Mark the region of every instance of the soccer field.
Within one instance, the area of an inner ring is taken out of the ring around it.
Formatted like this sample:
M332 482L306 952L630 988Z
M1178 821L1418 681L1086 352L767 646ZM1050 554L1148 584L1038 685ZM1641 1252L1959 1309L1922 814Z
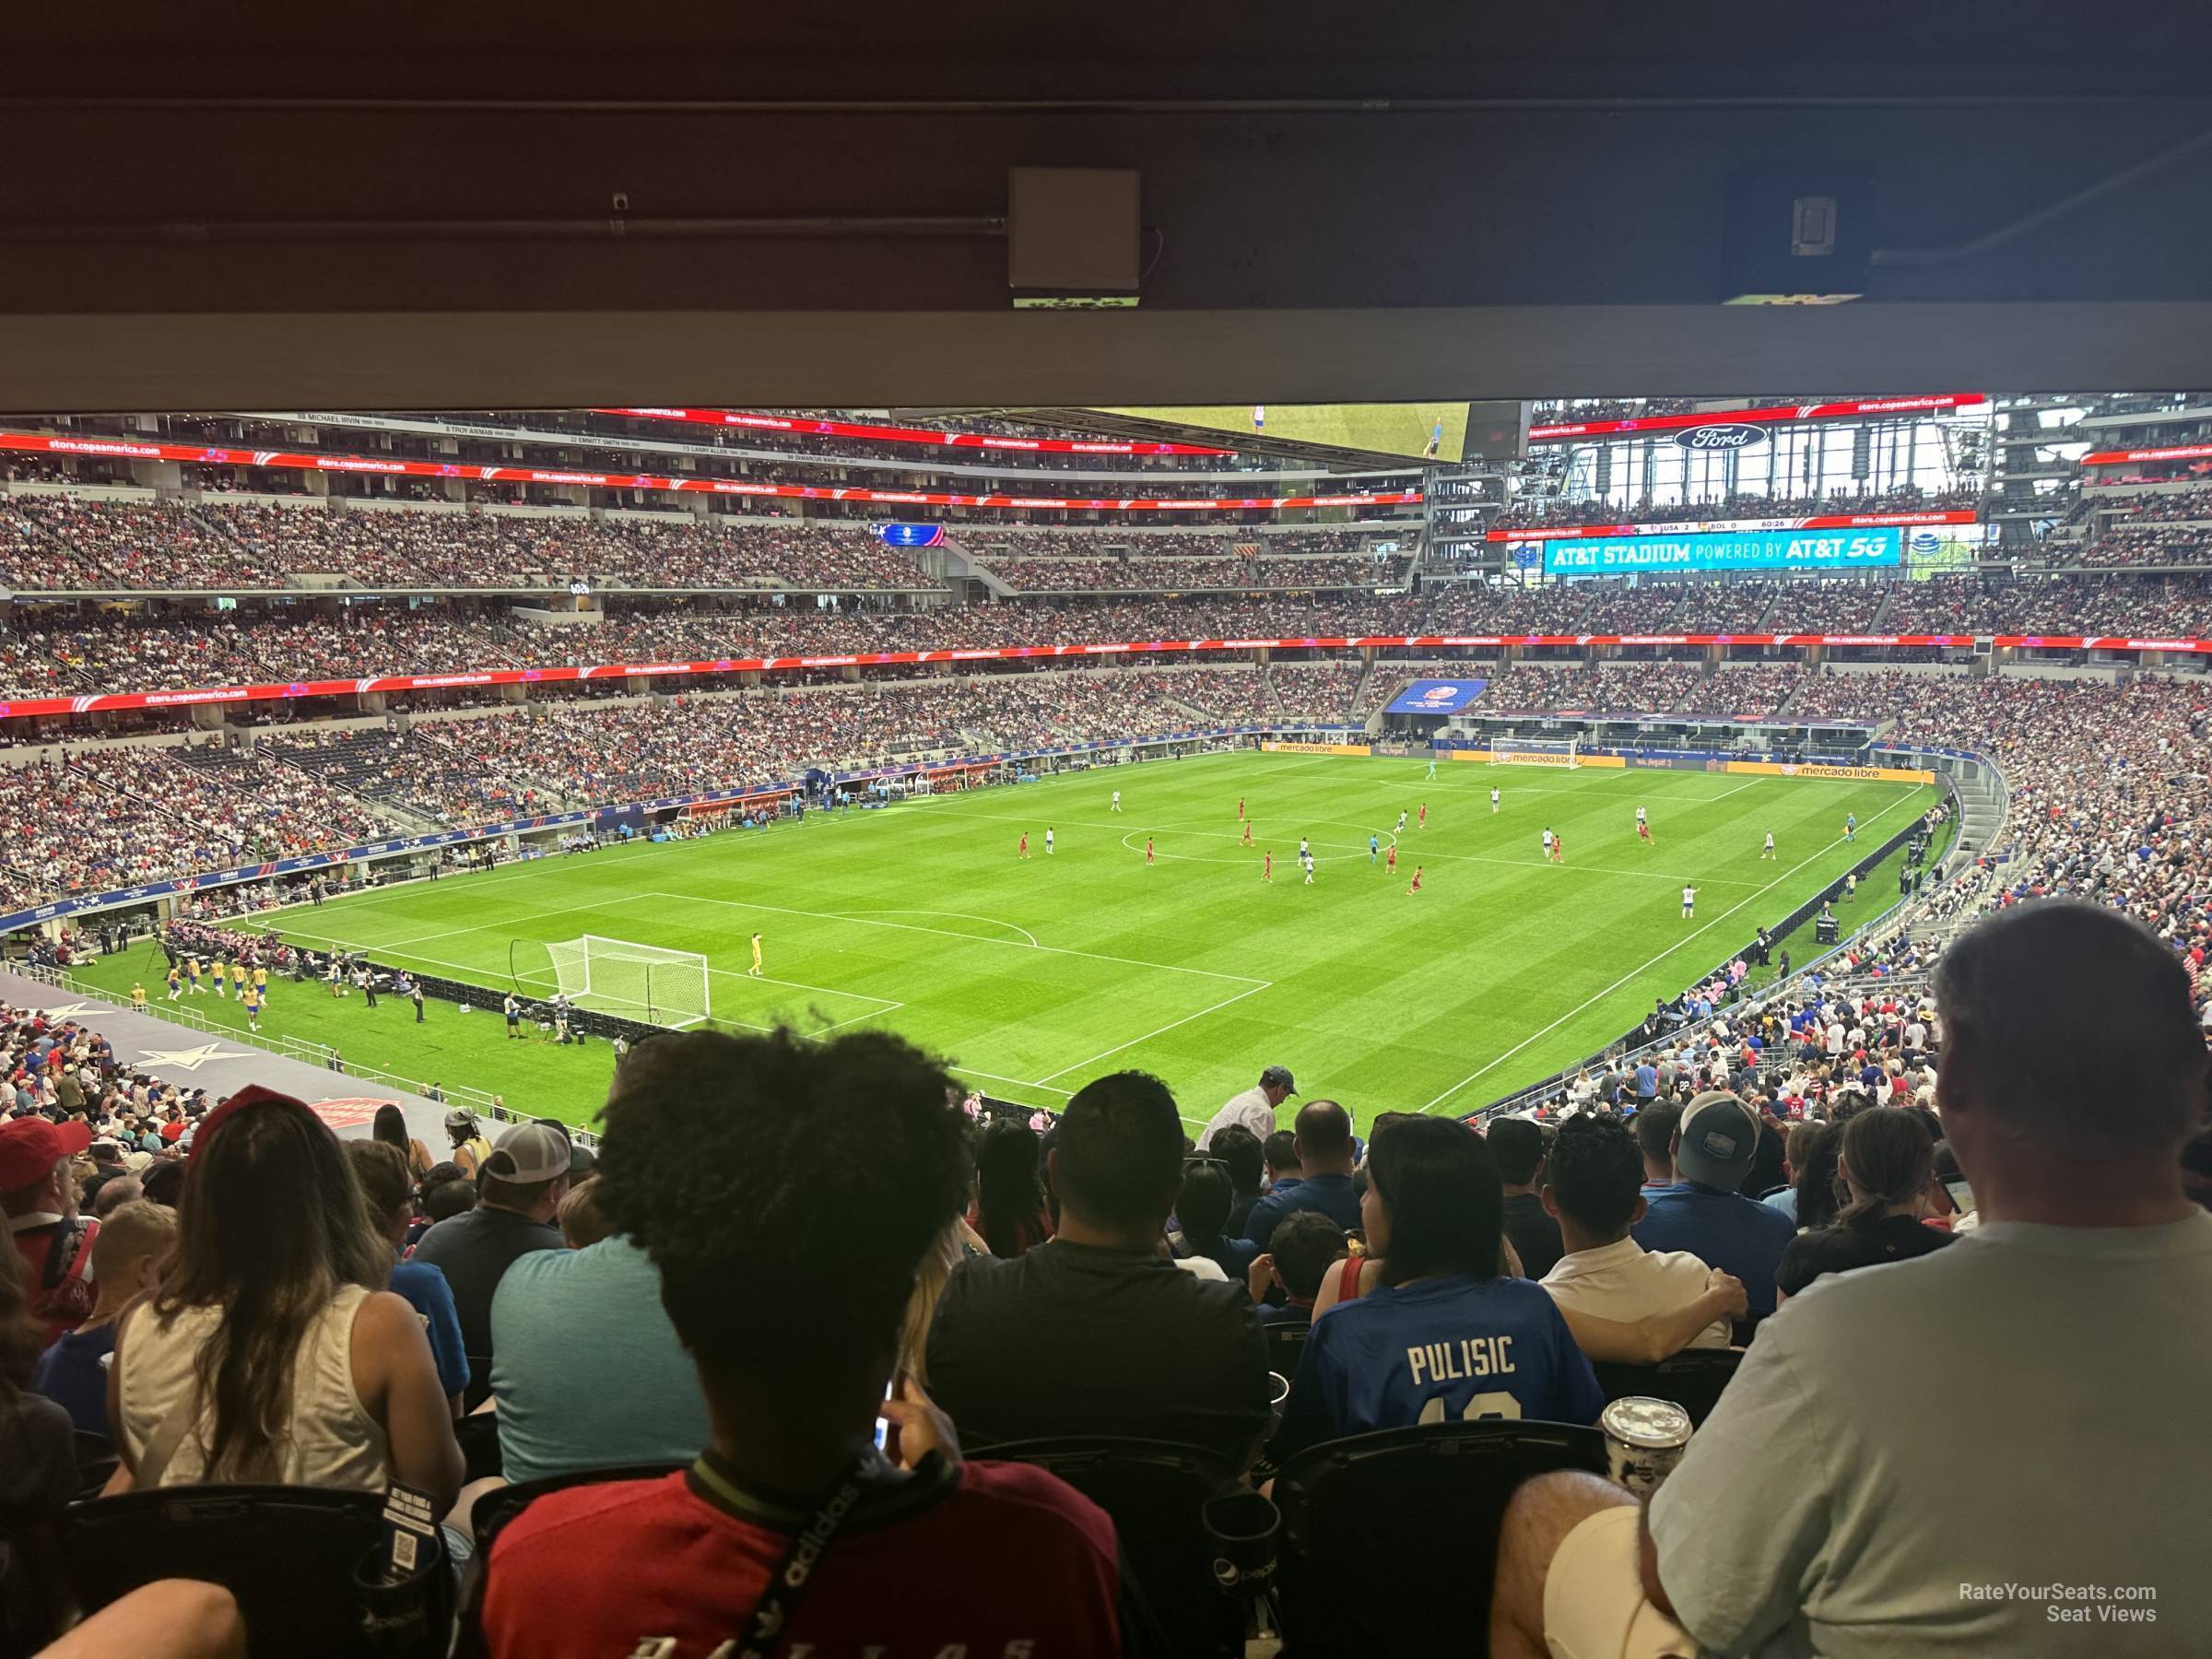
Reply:
M1130 765L660 846L642 843L347 897L265 917L288 938L362 948L378 959L505 988L513 963L537 995L551 986L546 944L593 934L707 955L713 1019L735 1028L888 1026L945 1056L990 1094L1054 1107L1092 1077L1128 1065L1160 1074L1195 1124L1275 1062L1292 1067L1306 1096L1335 1096L1368 1122L1378 1110L1465 1112L1588 1053L1824 885L1936 798L1934 789L1906 784L1679 772L1445 765L1428 782L1426 760L1242 753ZM335 1045L346 1058L407 1077L499 1091L516 1108L587 1123L599 1107L612 1065L608 1049L505 1041L498 1015L433 1003L420 1027L403 1002L334 1001L319 985L278 986L263 1029ZM159 957L141 950L93 963L87 977L121 994L137 973L159 1003ZM1401 851L1395 877L1367 854L1370 833ZM1862 913L1889 902L1893 875L1868 879ZM1565 865L1544 863L1538 839L1547 825L1563 838ZM1312 838L1317 877L1304 886L1295 857L1300 835ZM764 935L765 978L747 975L753 931ZM203 995L194 1011L235 1021L236 1007ZM1700 888L1695 920L1679 916L1684 881ZM1239 798L1255 824L1253 846L1240 846ZM1648 807L1653 842L1634 836L1636 805ZM1846 813L1859 817L1861 845L1841 841ZM1413 865L1426 867L1423 891L1406 893ZM1759 857L1771 829L1779 857Z

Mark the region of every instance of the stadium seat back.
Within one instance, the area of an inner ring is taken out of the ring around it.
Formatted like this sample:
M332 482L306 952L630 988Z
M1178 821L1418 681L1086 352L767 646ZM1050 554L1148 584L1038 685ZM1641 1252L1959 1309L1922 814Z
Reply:
M0 1526L0 1659L28 1659L59 1635L65 1609L59 1551L52 1524L31 1524L19 1526Z
M1187 1445L1127 1438L1100 1437L1040 1440L994 1445L982 1454L995 1460L1022 1462L1048 1470L1099 1505L1114 1523L1125 1568L1139 1586L1172 1653L1194 1656L1242 1654L1246 1630L1245 1607L1214 1578L1216 1544L1205 1520L1207 1501L1236 1485L1213 1453Z
M89 1612L158 1579L182 1577L219 1583L237 1596L253 1653L316 1654L336 1659L370 1653L356 1577L382 1544L383 1497L379 1493L287 1486L210 1485L135 1492L71 1506L63 1523L62 1546L71 1588Z
M1301 1325L1271 1325L1265 1328L1269 1371L1294 1381L1310 1333L1310 1327Z
M1743 1351L1735 1348L1685 1349L1655 1364L1593 1363L1596 1378L1608 1401L1636 1394L1679 1404L1689 1415L1693 1428L1703 1425L1741 1362Z
M465 1463L465 1484L500 1475L503 1468L503 1454L499 1437L497 1414L490 1412L469 1412L456 1422L456 1437L463 1452Z
M682 1464L663 1463L588 1469L517 1483L487 1490L477 1498L469 1514L478 1559L487 1559L499 1532L539 1497L578 1487L614 1482L660 1479L689 1465Z
M118 1466L119 1456L112 1441L104 1435L79 1430L73 1434L75 1456L78 1478L77 1496L84 1498L96 1497Z
M1500 1420L1426 1425L1350 1437L1310 1448L1287 1463L1273 1488L1284 1518L1277 1581L1286 1659L1421 1659L1446 1653L1475 1658L1484 1653L1499 1533L1506 1507L1519 1484L1535 1475L1563 1468L1606 1472L1605 1436L1594 1428L1539 1421Z

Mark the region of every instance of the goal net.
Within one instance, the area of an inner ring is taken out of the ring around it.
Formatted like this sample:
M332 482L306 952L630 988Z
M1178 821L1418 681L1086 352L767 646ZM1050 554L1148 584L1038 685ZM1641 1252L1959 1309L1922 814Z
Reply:
M650 946L609 937L590 935L547 945L559 991L578 1006L676 1029L702 1023L710 1014L708 961L704 954Z
M1489 750L1489 764L1512 764L1579 768L1578 740L1522 740L1500 739L1492 742Z

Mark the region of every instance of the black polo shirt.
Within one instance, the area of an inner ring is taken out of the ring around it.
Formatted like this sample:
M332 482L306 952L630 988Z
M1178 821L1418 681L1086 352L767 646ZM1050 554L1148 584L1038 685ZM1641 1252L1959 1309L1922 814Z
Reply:
M1238 1471L1249 1462L1272 1417L1265 1347L1245 1287L1204 1280L1149 1253L1075 1244L1055 1238L1012 1260L979 1256L958 1266L940 1298L927 1347L927 1385L970 1447L1048 1437L1115 1436L1173 1441L1209 1449Z
M409 1259L439 1267L445 1275L453 1296L465 1353L475 1361L489 1358L493 1354L489 1307L506 1269L523 1254L537 1250L564 1248L565 1241L557 1228L512 1211L481 1205L436 1223L423 1234Z

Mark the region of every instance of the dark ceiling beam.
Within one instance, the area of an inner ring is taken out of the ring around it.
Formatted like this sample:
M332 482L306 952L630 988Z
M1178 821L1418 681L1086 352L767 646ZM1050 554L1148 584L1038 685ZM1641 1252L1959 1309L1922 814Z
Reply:
M1433 309L1415 311L1066 313L381 312L242 315L0 315L0 408L28 411L279 408L404 409L726 404L744 406L1271 403L1661 394L1688 394L2139 389L2212 384L2212 303L1834 306L1783 309L1701 306Z

